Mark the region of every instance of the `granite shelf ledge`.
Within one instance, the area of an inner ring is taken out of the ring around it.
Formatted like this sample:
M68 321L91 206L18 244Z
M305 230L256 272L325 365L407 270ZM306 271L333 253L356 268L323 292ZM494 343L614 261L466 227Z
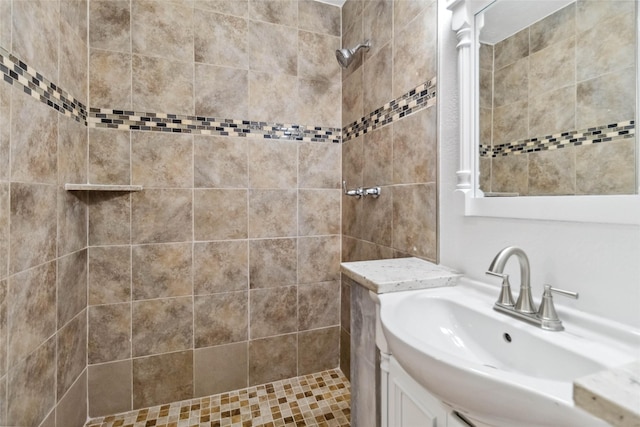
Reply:
M100 191L123 192L137 192L143 190L143 185L116 185L94 184L79 184L65 183L65 190L70 191Z
M455 285L463 275L447 267L412 257L368 261L348 262L341 263L341 273L373 292L378 294L402 291Z

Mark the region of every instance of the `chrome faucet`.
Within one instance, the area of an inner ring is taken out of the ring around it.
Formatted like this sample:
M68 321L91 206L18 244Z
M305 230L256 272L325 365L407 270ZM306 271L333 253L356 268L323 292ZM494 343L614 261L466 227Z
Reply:
M577 299L577 293L551 287L550 285L545 285L541 306L537 310L533 301L530 283L530 265L526 253L519 247L511 246L500 251L492 261L486 274L502 278L501 291L498 300L494 305L495 310L537 325L546 330L560 331L564 329L558 317L553 303L552 292L554 292ZM503 273L507 261L514 255L519 259L521 280L520 291L517 301L514 305L509 280L509 275Z

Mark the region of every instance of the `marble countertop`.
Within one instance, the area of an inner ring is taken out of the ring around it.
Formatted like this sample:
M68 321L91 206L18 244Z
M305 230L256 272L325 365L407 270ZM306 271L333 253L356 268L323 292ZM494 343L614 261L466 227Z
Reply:
M417 258L398 258L369 261L347 262L341 264L341 270L343 274L370 290L379 294L383 293L455 285L462 275L447 267L439 265Z
M640 359L629 364L613 369L600 372L577 379L574 383L574 401L577 406L615 426L628 427L640 427Z

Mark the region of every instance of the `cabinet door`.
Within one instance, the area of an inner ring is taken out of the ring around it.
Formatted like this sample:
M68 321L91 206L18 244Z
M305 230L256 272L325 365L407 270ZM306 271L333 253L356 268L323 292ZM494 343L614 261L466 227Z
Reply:
M441 403L411 378L400 366L395 359L391 358L389 370L388 418L390 427L446 427L446 413Z

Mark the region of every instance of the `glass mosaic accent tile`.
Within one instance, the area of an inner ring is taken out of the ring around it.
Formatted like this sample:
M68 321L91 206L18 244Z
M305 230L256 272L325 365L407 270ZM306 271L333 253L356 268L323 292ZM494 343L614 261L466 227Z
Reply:
M550 135L517 141L492 147L486 144L480 144L480 157L497 157L560 149L567 147L602 143L635 137L635 120L629 120L616 123L612 123L586 129L569 131Z
M317 373L205 397L167 404L89 420L84 427L201 427L228 426L251 427L304 426L350 427L350 383L339 369L334 369Z

